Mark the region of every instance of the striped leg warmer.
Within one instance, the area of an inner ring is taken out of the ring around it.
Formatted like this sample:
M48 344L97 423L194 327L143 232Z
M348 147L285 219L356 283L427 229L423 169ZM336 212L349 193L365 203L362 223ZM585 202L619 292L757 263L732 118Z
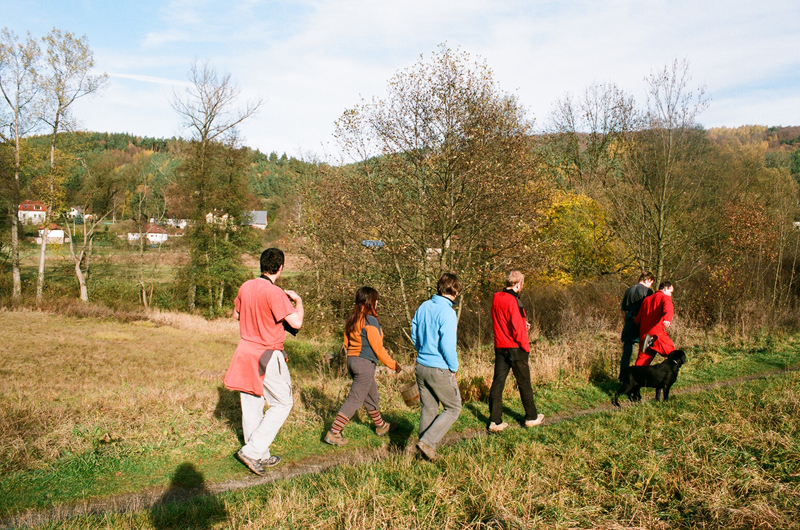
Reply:
M367 411L369 415L376 427L382 427L385 423L383 419L379 410L375 409L373 410L369 410Z
M330 431L335 434L339 434L347 423L349 422L349 418L348 418L341 413L338 413L336 418L334 421Z

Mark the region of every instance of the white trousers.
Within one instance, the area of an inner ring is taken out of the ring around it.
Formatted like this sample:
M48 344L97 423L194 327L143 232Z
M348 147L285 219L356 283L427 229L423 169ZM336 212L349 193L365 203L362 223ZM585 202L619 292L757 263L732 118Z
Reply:
M242 422L245 444L241 452L249 458L259 460L270 458L269 447L288 416L293 405L293 400L290 374L282 352L275 350L267 366L263 384L263 397L242 392L240 393L242 413ZM265 402L269 408L264 412Z

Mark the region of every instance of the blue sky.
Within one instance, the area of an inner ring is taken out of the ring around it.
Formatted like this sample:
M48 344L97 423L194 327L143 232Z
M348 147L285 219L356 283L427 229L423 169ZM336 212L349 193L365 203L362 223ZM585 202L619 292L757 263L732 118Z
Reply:
M547 122L554 101L568 93L579 93L593 82L614 82L644 103L644 77L676 59L689 59L694 85L704 84L712 104L698 119L705 127L746 125L800 125L800 3L796 0L753 1L641 0L572 1L514 0L425 0L318 0L304 1L242 0L171 0L124 2L89 0L0 0L1 25L23 37L28 31L39 38L54 27L88 37L99 72L107 72L111 80L100 96L79 102L74 111L85 129L161 137L188 135L169 103L174 90L184 90L188 69L195 59L206 60L220 72L229 72L242 90L242 98L264 98L265 102L258 114L240 127L247 146L307 158L336 158L339 150L332 137L335 119L362 100L384 95L389 77L445 43L487 61L501 89L516 94L540 127Z

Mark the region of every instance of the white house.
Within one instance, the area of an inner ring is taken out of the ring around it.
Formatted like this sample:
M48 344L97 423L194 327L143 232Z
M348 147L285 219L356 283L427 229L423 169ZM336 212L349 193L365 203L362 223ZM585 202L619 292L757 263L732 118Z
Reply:
M149 244L160 244L166 242L168 239L168 234L165 229L160 226L152 224L147 224L142 227L143 231L142 233L134 232L128 232L128 242L137 242L143 235L146 237Z
M73 206L65 214L67 218L71 219L75 219L79 217L83 218L84 211L82 206Z
M18 219L23 224L35 224L44 223L47 211L46 205L40 201L31 200L27 200L18 205Z
M267 229L268 223L268 211L249 211L248 214L248 223L251 227L263 230Z
M169 226L174 227L182 229L185 229L188 224L188 220L186 219L175 219L169 218L164 222Z
M64 230L56 224L50 224L47 234L46 240L48 244L64 244L65 242L69 242L69 237L67 237ZM36 239L36 244L41 244L44 231L44 227L43 226L39 228L39 235Z
M205 216L206 223L211 224L226 224L228 220L229 216L227 213L218 216L216 211L210 212Z

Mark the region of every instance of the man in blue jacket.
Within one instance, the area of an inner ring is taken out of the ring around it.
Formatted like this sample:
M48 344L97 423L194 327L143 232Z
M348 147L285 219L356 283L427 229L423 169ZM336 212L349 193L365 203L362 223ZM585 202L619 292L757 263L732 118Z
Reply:
M437 289L438 293L419 307L412 321L411 335L417 354L415 373L420 395L421 407L418 449L427 458L432 461L438 458L436 451L438 444L450 428L458 419L461 409L461 400L455 374L459 366L456 348L457 326L457 315L451 306L463 287L455 274L444 273L438 281ZM439 413L439 403L444 409Z

